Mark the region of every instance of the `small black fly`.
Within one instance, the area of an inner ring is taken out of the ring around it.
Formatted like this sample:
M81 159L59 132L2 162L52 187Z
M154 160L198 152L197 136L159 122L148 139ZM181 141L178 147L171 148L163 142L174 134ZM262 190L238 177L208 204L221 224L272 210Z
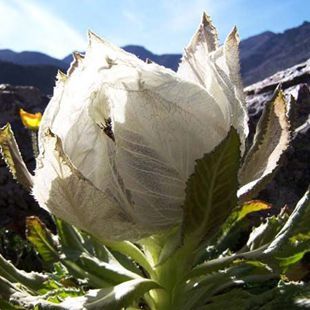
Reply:
M115 139L114 134L112 128L112 121L110 117L106 119L105 118L105 122L104 124L102 123L98 124L98 125L103 131L107 136L115 142Z

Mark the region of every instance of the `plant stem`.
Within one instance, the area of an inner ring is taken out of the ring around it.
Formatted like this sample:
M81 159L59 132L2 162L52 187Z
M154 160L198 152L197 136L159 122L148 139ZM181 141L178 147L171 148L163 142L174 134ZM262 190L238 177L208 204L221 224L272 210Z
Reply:
M183 301L186 284L186 279L185 275L189 273L191 269L193 260L195 253L191 245L186 245L184 244L178 248L167 260L160 264L158 264L160 254L154 248L150 250L155 263L154 272L151 278L156 281L163 289L153 290L149 293L154 302L155 309L162 310L181 309Z

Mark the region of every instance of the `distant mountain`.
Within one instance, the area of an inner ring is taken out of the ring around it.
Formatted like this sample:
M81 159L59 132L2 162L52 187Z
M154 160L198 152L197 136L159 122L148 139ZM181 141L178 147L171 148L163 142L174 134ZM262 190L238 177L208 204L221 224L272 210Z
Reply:
M142 46L136 45L128 45L121 48L135 55L144 61L148 59L152 61L176 71L178 67L178 66L181 56L180 54L166 54L158 55L154 54ZM63 62L69 65L71 63L73 59L72 54L69 55L62 59L62 63Z
M179 62L180 62L181 55L179 54L167 54L157 55L152 53L143 47L134 45L127 45L122 48L128 52L129 52L134 54L144 61L148 59L161 65L169 68L175 71L177 70Z
M265 32L259 35L241 41L240 48L241 72L244 82L247 85L251 84L279 71L305 61L310 58L310 22L304 22L301 26L287 30L283 33L276 34L271 32Z
M72 54L67 55L64 59L63 57L62 62L66 63L67 65L71 65L69 64L73 61L73 57Z
M39 52L26 51L20 52L15 52L9 49L3 49L5 50L0 50L0 61L10 62L13 63L21 65L51 65L56 66L60 68L67 69L68 65L68 64L60 60Z
M305 61L310 58L310 22L304 22L301 26L287 30L282 33L265 32L241 41L240 48L241 74L245 85L251 84L286 68ZM52 87L55 76L54 72L59 68L65 71L68 67L72 60L72 55L69 55L63 59L59 60L44 54L35 52L25 52L17 53L10 50L0 50L0 79L0 83L10 83L14 85L31 85L36 86L46 93L52 94ZM157 55L153 53L141 46L133 45L128 45L122 48L143 60L147 59L167 67L176 71L182 54L169 54ZM13 74L22 71L23 76ZM11 71L7 68L13 66ZM16 67L16 64L24 67ZM7 73L4 73L4 67Z
M287 30L283 33L278 34L268 31L241 41L240 49L241 74L245 85L251 84L275 73L302 62L310 58L310 22L304 22L301 26ZM144 60L147 58L157 63L176 70L180 61L181 55L175 54L155 55L144 48L139 46L131 45L123 48Z

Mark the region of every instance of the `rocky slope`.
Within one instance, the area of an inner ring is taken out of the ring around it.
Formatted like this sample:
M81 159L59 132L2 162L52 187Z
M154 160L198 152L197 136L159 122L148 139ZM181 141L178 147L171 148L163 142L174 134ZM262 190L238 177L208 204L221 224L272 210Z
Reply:
M28 131L23 126L19 117L19 109L22 108L32 112L42 112L50 99L41 93L38 88L23 86L14 86L2 84L0 86L0 127L4 126L8 122L11 124L18 144L23 157L26 164L31 171L35 168L35 162L32 153L31 138ZM0 158L0 227L7 226L22 234L24 233L24 222L25 216L37 214L45 216L43 210L38 207L32 196L13 180L4 162Z
M286 203L289 207L293 207L306 190L310 182L310 167L309 163L310 149L310 59L305 62L278 73L262 81L245 88L247 96L248 109L250 118L250 132L253 134L255 130L255 126L261 114L265 104L271 99L273 92L279 83L281 84L287 99L290 103L291 127L293 131L293 135L290 147L275 178L264 191L259 194L259 198L263 199L271 203L277 207L283 207Z
M310 182L309 152L310 148L310 123L309 119L310 111L310 60L271 76L260 82L245 88L250 118L250 127L252 132L266 102L270 99L275 88L280 82L288 98L291 94L296 100L292 102L291 111L294 116L292 123L294 130L294 135L291 147L284 160L283 165L279 170L277 176L267 189L260 193L259 197L273 204L277 209L287 204L292 207L301 196ZM23 127L19 118L18 112L21 107L31 112L43 111L49 99L36 88L32 87L16 87L8 85L0 85L0 127L7 122L11 123L23 156L29 168L34 169L34 160L32 156L30 137L28 131ZM30 214L43 214L29 194L13 181L6 168L4 162L0 159L0 225L14 226L16 230L23 231L24 217Z
M13 85L35 86L40 89L43 93L47 94L51 94L55 83L55 77L59 68L59 67L51 65L30 65L28 66L16 64L13 63L0 61L0 83L7 83Z

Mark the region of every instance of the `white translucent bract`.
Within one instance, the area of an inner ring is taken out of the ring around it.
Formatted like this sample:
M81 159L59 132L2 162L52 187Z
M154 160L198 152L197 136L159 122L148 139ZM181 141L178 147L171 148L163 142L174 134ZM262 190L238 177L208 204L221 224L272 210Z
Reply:
M186 182L194 170L195 160L214 149L226 136L231 126L237 128L243 145L247 130L247 120L239 75L238 40L234 29L223 46L218 48L216 33L208 17L204 13L202 23L186 50L177 73L156 64L145 62L91 33L85 57L77 55L67 75L59 74L54 94L43 116L39 134L40 154L34 180L33 192L40 205L61 218L103 239L127 239L134 240L177 224L181 221Z

